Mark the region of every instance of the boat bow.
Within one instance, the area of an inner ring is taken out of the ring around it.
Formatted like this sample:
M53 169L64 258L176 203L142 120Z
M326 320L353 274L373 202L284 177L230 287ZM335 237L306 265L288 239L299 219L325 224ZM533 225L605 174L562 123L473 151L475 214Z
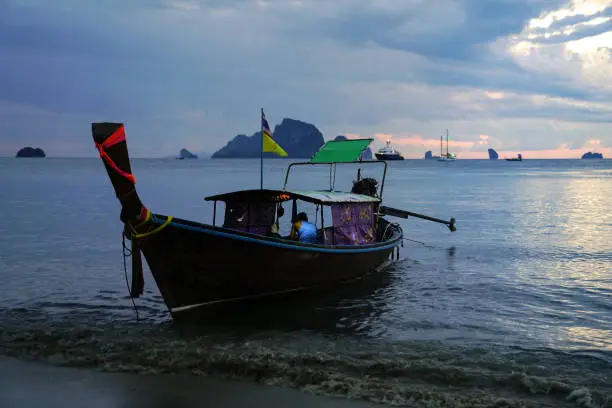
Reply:
M117 197L121 205L120 219L125 225L123 236L131 241L131 248L129 252L132 258L132 283L129 294L133 297L138 297L143 293L144 283L141 254L141 249L138 239L156 232L167 225L171 221L171 217L166 218L166 222L151 230L152 223L150 223L152 216L151 212L140 200L135 185L136 181L131 168L126 139L124 123L101 122L92 124L92 137L102 160ZM124 255L127 253L124 242Z

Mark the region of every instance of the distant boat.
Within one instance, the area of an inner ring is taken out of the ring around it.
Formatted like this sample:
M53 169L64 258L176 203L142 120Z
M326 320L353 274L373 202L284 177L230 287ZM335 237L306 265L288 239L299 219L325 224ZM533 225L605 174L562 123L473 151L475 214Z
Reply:
M378 150L375 155L378 160L404 160L404 158L399 151L393 148L390 143L390 140L387 140L386 146Z
M456 155L452 153L449 153L448 142L449 144L448 128L446 131L446 153L443 153L443 139L442 135L440 138L441 144L441 155L439 159L438 157L438 161L455 161L456 159Z
M518 156L514 158L507 158L504 160L509 161L522 161L522 155L520 154L518 154Z

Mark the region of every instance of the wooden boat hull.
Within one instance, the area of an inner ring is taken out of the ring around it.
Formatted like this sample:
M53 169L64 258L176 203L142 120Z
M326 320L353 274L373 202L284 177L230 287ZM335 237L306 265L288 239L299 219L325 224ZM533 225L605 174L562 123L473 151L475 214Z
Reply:
M396 248L402 244L403 234L401 227L386 220L383 213L376 213L376 206L355 207L354 203L378 202L371 197L354 193L349 199L341 195L345 201L330 201L354 204L338 216L351 221L353 209L374 222L367 223L367 233L363 234L356 223L342 223L338 226L324 227L322 218L323 243L329 237L327 228L332 228L332 244L311 244L263 235L259 228L266 225L265 232L272 224L271 219L259 220L254 217L252 226L261 233L243 232L241 221L259 211L248 206L245 212L237 206L226 207L225 226L233 225L233 229L200 223L153 213L142 203L136 189L136 181L131 169L123 123L92 123L92 136L121 206L120 220L125 224L124 237L131 240L132 272L131 297L137 297L143 294L144 281L141 255L143 255L167 307L174 318L196 309L212 310L206 306L231 304L331 285L364 277L387 263ZM285 191L275 192L259 189L256 197L252 191L245 191L259 203L277 202L284 194L289 199ZM310 197L314 200L329 200L327 192L317 199L320 193L308 196L294 192L295 197ZM296 202L294 197L292 217L298 218ZM213 220L216 216L216 199ZM272 207L267 205L263 213Z
M402 240L401 228L391 225L388 229L388 240L371 245L355 246L327 246L303 244L282 239L261 236L174 218L166 227L147 237L139 239L140 247L167 307L173 316L195 309L215 304L242 301L334 284L365 276L386 263ZM152 229L162 223L167 217L156 214L152 220ZM389 221L382 219L381 226L386 227Z

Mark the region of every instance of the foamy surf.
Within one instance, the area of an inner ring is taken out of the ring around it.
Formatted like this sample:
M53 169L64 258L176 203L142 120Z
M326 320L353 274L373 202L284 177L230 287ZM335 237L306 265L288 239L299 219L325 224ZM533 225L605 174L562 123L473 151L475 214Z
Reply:
M528 350L498 346L476 347L425 341L394 343L344 336L325 336L306 332L225 333L189 333L170 326L151 326L132 324L91 323L88 327L56 321L52 322L4 319L0 340L0 353L11 356L38 360L60 365L86 367L104 371L146 374L188 374L221 378L247 380L273 385L296 388L316 394L364 400L392 406L430 407L563 407L612 408L612 364L604 359L549 350Z

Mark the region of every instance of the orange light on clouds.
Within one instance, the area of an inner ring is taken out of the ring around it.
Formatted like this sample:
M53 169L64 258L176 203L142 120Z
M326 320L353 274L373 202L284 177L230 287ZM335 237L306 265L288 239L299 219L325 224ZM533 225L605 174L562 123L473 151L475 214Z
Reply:
M589 151L601 153L607 158L612 158L612 147L602 147L600 139L591 138L580 148L572 148L566 143L560 145L554 149L528 150L521 149L511 150L500 149L490 145L491 139L489 135L485 134L479 134L476 141L463 141L449 140L449 147L453 148L453 152L457 154L459 159L488 159L488 154L486 151L472 150L471 149L479 146L488 145L496 150L501 158L515 157L520 152L524 159L578 159L585 153ZM375 139L384 143L389 140L399 149L406 158L422 158L426 150L430 150L434 151L440 147L440 139L424 138L418 134L402 136L400 135L394 137L392 134L380 133L375 133ZM357 134L350 134L356 138L363 137ZM444 139L444 147L447 143ZM346 136L350 138L348 134Z
M583 148L575 149L571 149L567 147L562 147L562 148L542 150L499 150L495 149L499 155L500 159L515 157L518 153L522 154L523 159L580 159L583 154L589 151L594 151L593 149ZM459 159L488 159L488 152L468 151L455 151ZM612 148L598 148L596 151L603 154L605 158L612 158ZM411 158L422 158L425 152L421 153L417 153L404 156Z
M392 138L392 143L396 145L403 146L437 147L440 145L440 139L425 139L418 135L412 136L401 136ZM476 143L472 141L463 141L449 140L449 146L454 147L468 149L472 148ZM375 136L378 140L385 142L393 135L377 133ZM443 142L446 146L446 141Z
M506 98L504 92L493 92L485 91L486 96L490 98L491 99L498 100Z

